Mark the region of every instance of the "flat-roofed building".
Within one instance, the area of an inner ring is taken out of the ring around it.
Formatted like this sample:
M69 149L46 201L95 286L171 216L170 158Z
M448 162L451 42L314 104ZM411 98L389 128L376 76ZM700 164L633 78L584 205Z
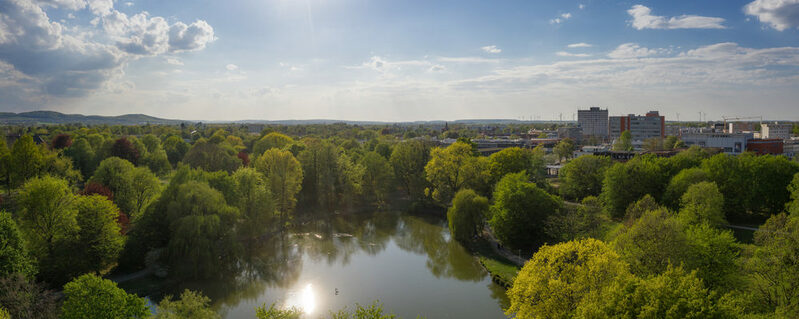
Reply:
M609 132L610 138L615 139L619 138L622 132L629 130L633 140L639 141L651 138L665 138L665 117L660 115L658 111L651 111L643 115L638 115L630 114L626 116L613 116L609 118Z
M686 134L684 133L681 138L684 143L689 146L696 145L705 148L720 148L724 153L731 154L742 154L747 148L747 142L753 138L753 134L749 133L692 133Z
M791 134L793 127L793 125L789 123L785 123L781 124L776 122L772 123L763 123L761 126L761 138L766 139L781 139L783 140L791 138Z
M608 135L608 110L597 107L591 107L587 110L578 110L578 124L582 130L582 136L593 136L602 138L606 138Z

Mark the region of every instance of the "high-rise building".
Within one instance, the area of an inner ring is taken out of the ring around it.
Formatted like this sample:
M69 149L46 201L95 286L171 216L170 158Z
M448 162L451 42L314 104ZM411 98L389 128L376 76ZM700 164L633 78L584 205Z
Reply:
M764 139L781 139L783 140L791 138L791 133L793 128L793 124L780 124L776 122L774 123L763 123L761 126L761 137Z
M578 123L582 130L582 136L592 136L604 138L608 137L608 110L597 107L591 107L587 110L578 110Z
M609 117L609 135L612 140L620 137L621 133L629 130L633 140L643 140L651 138L661 138L665 137L665 117L659 115L658 111L651 111L643 115L638 115L630 114L626 116L613 116Z

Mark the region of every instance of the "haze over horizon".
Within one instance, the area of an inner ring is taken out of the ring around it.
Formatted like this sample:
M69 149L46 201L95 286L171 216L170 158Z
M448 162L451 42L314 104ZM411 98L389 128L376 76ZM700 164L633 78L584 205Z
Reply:
M188 1L36 0L0 0L0 111L18 112L44 110L91 115L145 114L163 118L229 121L246 120L327 119L378 121L527 118L571 120L577 109L598 106L610 109L611 114L643 113L657 109L669 120L698 120L700 110L709 118L762 115L766 119L799 120L796 102L799 98L799 0L713 1L692 2L624 1L609 4L598 1L525 2L436 1L371 2L362 0Z

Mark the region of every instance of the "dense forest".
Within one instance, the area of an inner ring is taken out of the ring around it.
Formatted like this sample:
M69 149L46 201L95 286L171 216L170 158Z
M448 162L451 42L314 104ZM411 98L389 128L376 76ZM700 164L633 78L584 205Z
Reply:
M4 187L0 217L0 318L217 318L201 291L188 291L156 301L153 314L143 298L119 288L109 277L152 268L161 278L201 280L234 274L247 244L280 233L312 211L331 213L386 209L402 209L447 217L452 236L471 248L488 233L505 249L530 258L507 290L511 303L505 314L519 318L686 318L766 318L799 316L799 164L782 156L712 154L700 148L688 148L671 157L640 155L625 163L589 154L571 159L576 143L566 139L551 150L510 148L482 157L471 139L486 134L522 135L533 126L505 125L487 132L457 124L444 131L421 125L270 125L255 133L245 125L209 125L205 124L111 126L57 125L34 127L6 127L8 139L0 139L0 183ZM389 318L378 303L332 314L333 318ZM295 310L265 305L257 309L257 318L293 318L301 315ZM759 228L750 239L733 232L730 227ZM547 177L546 164L564 163L557 177ZM458 138L457 142L441 148L431 138Z

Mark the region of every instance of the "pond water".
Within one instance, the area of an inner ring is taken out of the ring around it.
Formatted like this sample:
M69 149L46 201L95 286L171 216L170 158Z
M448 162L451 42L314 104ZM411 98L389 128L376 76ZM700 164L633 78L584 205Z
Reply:
M183 283L169 289L178 292L185 288L201 290L214 301L214 307L226 318L254 318L255 306L275 304L281 307L296 307L303 310L308 318L322 318L347 306L351 309L354 304L368 305L378 299L385 310L406 319L420 316L428 318L504 318L502 309L508 306L504 289L491 281L489 276L476 259L449 235L445 219L422 217L395 212L383 212L370 214L338 215L322 219L318 218L295 227L285 236L277 236L243 249L235 274L223 280Z

